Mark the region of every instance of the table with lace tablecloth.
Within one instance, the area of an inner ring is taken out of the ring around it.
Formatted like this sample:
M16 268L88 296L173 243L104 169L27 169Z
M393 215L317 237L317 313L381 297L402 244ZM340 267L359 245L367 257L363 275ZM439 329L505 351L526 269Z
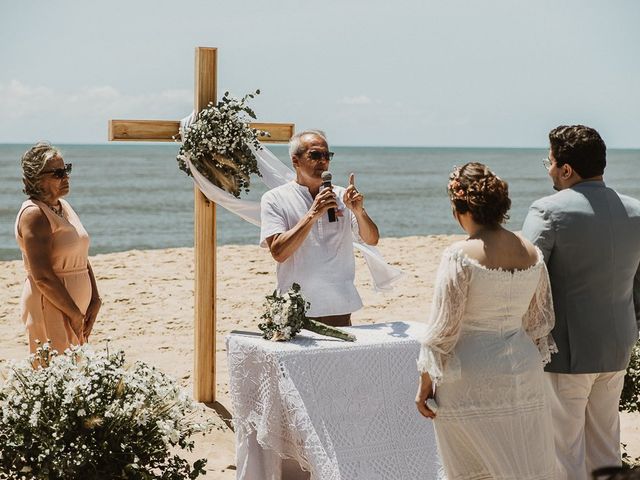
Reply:
M237 459L237 479L275 480L282 478L281 466L283 458L293 459L310 472L312 480L394 480L435 479L439 477L440 466L432 423L418 414L414 402L418 377L416 366L422 324L397 322L344 328L358 338L352 343L320 336L304 330L291 342L270 342L253 333L232 332L227 338L231 398L236 435Z

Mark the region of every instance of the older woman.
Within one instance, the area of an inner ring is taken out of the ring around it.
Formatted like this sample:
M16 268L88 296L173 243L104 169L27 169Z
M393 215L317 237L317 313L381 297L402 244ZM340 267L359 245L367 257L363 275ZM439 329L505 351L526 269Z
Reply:
M72 164L65 164L58 149L47 143L38 143L29 149L23 156L21 161L25 194L29 197L23 204L16 218L15 235L22 254L27 275L21 300L22 317L27 329L31 353L35 351L39 344L49 341L53 349L61 353L72 345L83 344L89 337L101 304L94 275L88 260L89 236L71 206L61 198L69 193L69 176Z

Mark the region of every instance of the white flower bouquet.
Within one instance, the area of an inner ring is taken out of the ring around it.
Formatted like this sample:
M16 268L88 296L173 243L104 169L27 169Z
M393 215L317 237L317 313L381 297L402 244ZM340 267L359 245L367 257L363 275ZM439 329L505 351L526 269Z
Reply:
M198 114L195 122L181 132L182 145L177 156L179 168L191 176L187 160L215 185L239 198L241 190L249 191L251 173L260 175L256 158L250 147L261 149L257 136L270 136L267 132L251 128L248 123L256 117L255 112L245 103L261 92L257 90L240 98L231 97L227 91L216 106L212 103Z
M205 459L197 460L193 465L175 453L179 449L191 450L194 444L188 439L192 434L209 430L212 426L211 421L197 422L198 406L183 393L173 380L153 367L138 362L126 369L124 352L93 352L86 345L57 356L46 343L29 361L11 364L0 391L0 478L61 480L66 479L96 480L101 479L193 479L204 473Z
M266 296L265 305L265 312L260 318L265 321L257 326L263 333L263 338L273 341L286 341L292 339L302 329L306 329L322 335L336 338L347 341L355 341L356 337L339 329L311 319L306 316L310 304L306 302L300 291L300 287L296 282L292 286L283 296L274 291L272 295Z

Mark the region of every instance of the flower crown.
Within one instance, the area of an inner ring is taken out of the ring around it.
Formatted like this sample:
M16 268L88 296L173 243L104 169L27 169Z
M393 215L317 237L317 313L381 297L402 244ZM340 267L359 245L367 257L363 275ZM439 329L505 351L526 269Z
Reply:
M449 182L447 188L451 201L458 200L467 200L467 194L466 190L460 181L460 167L455 166L452 172L449 177Z
M461 167L454 166L454 169L449 176L449 182L447 187L449 195L451 201L457 200L468 201L469 197L469 192L471 189L472 195L479 194L484 195L491 187L487 184L494 179L501 183L502 179L485 166L484 176L478 180L475 180L464 186L460 180L461 175L460 174Z

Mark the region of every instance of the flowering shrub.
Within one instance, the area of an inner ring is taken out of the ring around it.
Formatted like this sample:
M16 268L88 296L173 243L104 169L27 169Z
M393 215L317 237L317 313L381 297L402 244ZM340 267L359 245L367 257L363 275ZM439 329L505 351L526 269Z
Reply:
M628 368L626 374L620 402L620 411L635 412L640 411L640 343L637 343L633 348Z
M0 478L65 480L70 479L96 480L101 479L193 479L204 473L205 460L198 460L193 465L173 452L180 449L192 450L194 444L188 438L195 433L210 430L210 422L200 423L195 422L196 406L169 377L141 361L126 369L124 352L94 352L85 346L66 351L64 355L56 355L46 343L26 362L11 364L4 383L0 389Z
M260 175L256 158L250 148L261 149L257 136L269 136L267 132L254 129L249 126L250 119L256 119L255 113L245 102L261 92L257 89L254 94L248 94L240 99L231 97L227 91L217 105L211 103L197 115L196 121L181 132L182 144L177 159L180 169L191 175L187 160L215 185L239 198L242 189L249 191L251 173Z
M634 412L640 412L640 343L637 343L633 348L628 368L624 379L624 383L619 406L619 411ZM622 460L624 465L630 468L640 468L640 457L632 457L627 451L627 445L622 442Z
M305 315L310 305L304 298L300 292L300 285L294 282L289 290L282 296L276 291L266 297L265 304L265 312L261 317L265 322L258 325L259 329L263 332L263 338L274 341L286 341L292 339L303 328L325 336L337 338L348 341L355 341L356 337L339 329L311 319Z

